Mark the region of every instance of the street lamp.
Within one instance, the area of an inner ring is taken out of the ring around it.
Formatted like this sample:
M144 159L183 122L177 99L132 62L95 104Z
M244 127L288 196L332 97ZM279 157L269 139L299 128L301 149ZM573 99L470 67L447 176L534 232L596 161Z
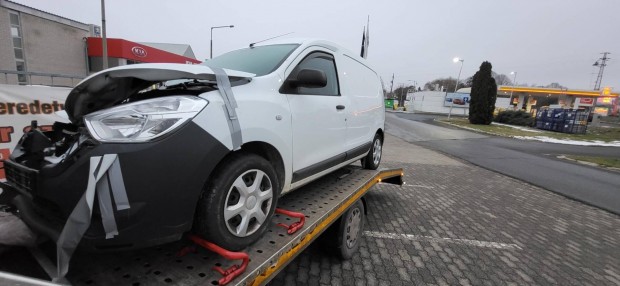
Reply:
M222 28L234 28L234 25L229 25L225 26L219 26L211 27L210 40L210 59L212 59L213 45L213 36L212 38L213 33L213 29Z
M460 78L461 73L463 65L464 59L461 59L457 57L456 56L453 60L454 63L461 62L461 65L458 76L457 75L457 80L454 92L456 92L458 87L458 85Z
M514 75L513 80L513 87L510 94L509 105L509 106L512 105L513 91L515 87L516 83L517 72L515 71L513 71L509 74ZM513 109L514 111L514 107L513 105Z
M461 74L464 61L465 60L458 57L454 57L456 58L453 58L453 62L456 63L461 62L461 64L457 78L457 79L454 91L456 93ZM452 99L450 107L448 116L448 120L450 120L452 110L453 106L453 100L455 99ZM446 95L447 97L447 92Z

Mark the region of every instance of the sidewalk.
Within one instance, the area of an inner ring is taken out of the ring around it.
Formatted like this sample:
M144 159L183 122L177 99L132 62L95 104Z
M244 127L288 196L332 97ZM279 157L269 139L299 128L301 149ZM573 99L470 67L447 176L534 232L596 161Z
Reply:
M341 261L324 249L320 243L315 243L295 260L273 281L272 285L317 285L321 284L342 285L466 285L545 284L568 285L576 284L609 285L620 285L620 252L620 217L511 178L409 143L386 133L382 167L404 167L406 184L400 187L384 184L377 185L366 197L368 212L365 235L362 240L359 253L349 261Z

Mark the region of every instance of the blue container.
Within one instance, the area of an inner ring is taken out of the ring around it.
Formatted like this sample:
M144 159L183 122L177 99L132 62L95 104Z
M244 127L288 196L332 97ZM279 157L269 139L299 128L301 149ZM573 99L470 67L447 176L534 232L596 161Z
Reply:
M549 109L545 110L543 109L538 111L536 117L536 128L564 133L585 134L587 130L587 122L589 113L584 110L577 110L563 109L557 108L559 109Z

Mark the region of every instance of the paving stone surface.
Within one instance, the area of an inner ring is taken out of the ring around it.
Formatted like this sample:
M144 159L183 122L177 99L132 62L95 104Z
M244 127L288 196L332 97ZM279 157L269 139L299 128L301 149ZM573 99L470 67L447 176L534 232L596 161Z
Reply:
M387 136L382 167L404 167L406 184L402 187L386 184L377 185L366 197L368 212L364 235L358 252L350 261L342 261L324 244L316 242L292 262L272 281L273 285L620 285L620 216L577 202L525 183L445 156L411 144L392 136Z

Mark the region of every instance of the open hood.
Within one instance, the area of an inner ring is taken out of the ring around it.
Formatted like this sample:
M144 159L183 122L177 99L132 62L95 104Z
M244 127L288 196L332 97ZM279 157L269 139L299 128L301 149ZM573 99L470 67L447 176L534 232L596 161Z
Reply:
M165 81L179 79L192 79L216 81L214 71L206 65L172 64L156 63L158 64L138 64L115 67L92 75L83 80L72 89L65 102L65 110L72 123L79 124L84 115L113 106L126 99L131 95L154 84ZM231 81L256 76L251 73L224 69Z

